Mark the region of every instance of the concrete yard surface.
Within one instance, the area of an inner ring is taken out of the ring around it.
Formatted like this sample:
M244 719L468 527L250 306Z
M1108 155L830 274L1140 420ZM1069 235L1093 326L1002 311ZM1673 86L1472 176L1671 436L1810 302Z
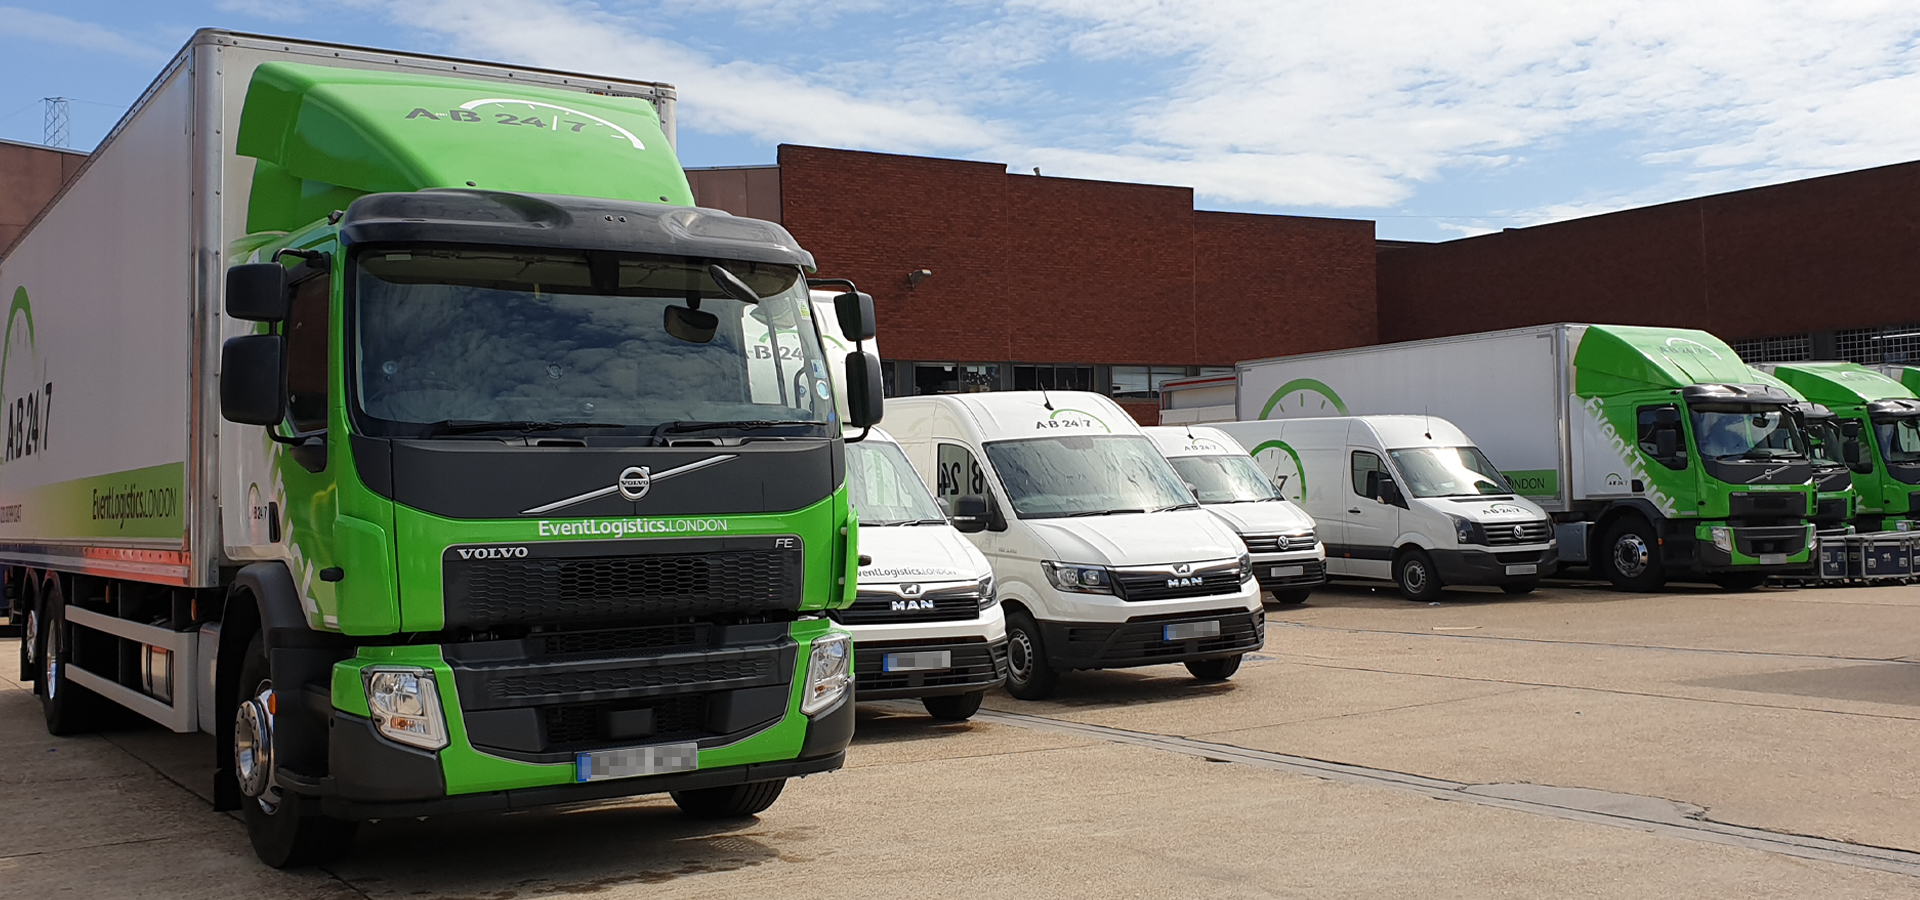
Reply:
M663 796L509 813L365 824L350 856L325 868L275 872L254 860L238 817L211 812L212 740L137 726L73 739L48 737L28 685L0 682L0 828L0 897L410 898L671 897L913 898L1418 897L1920 897L1920 621L1920 587L1626 594L1560 581L1526 597L1459 591L1437 605L1406 603L1385 590L1342 584L1318 590L1304 606L1269 608L1268 645L1225 684L1200 684L1179 667L1067 674L1053 699L1030 703L995 694L974 722L941 726L908 701L863 705L845 770L791 782L779 802L756 819L721 824L690 821Z

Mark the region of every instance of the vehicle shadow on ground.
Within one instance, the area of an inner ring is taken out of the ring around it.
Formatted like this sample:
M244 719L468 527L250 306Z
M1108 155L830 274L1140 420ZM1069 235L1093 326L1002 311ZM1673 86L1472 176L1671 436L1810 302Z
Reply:
M1506 594L1496 587L1447 587L1436 602L1414 601L1404 598L1392 585L1365 581L1335 581L1317 586L1303 603L1280 605L1268 602L1266 608L1269 620L1286 620L1290 614L1320 608L1377 609L1407 611L1435 608L1464 608L1519 604L1532 605L1588 605L1644 599L1649 596L1683 597L1713 594L1740 594L1758 596L1795 590L1794 588L1765 586L1742 592L1730 592L1713 584L1673 582L1660 591L1649 594L1615 591L1606 582L1572 578L1547 580L1532 593L1517 595Z
M856 724L853 741L857 745L909 744L914 742L943 740L977 730L981 726L973 722L945 722L928 716L917 700L889 700L860 704L856 708ZM995 693L989 692L989 701Z

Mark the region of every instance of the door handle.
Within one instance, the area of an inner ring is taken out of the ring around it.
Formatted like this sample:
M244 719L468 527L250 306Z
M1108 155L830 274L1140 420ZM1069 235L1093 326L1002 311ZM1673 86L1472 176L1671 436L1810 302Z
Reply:
M1358 508L1351 508L1346 511L1350 514L1360 514L1362 511Z

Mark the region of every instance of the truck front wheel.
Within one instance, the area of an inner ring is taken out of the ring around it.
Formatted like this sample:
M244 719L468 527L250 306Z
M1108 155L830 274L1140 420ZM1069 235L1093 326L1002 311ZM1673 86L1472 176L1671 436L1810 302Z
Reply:
M342 855L351 844L358 824L299 811L294 798L286 796L276 782L273 724L277 706L263 635L256 633L248 646L239 677L234 740L234 773L243 796L242 809L250 841L258 857L270 867L283 868L324 863Z
M769 808L781 794L785 783L783 779L711 788L705 788L671 792L670 796L683 813L695 819L715 820L744 818L755 815Z
M1600 564L1608 580L1616 590L1638 592L1656 591L1665 584L1666 575L1659 557L1659 543L1652 526L1644 520L1634 516L1626 516L1617 521L1608 531L1602 545Z
M1007 614L1008 656L1008 676L1005 687L1014 698L1026 700L1042 700L1052 694L1060 674L1049 665L1042 636L1036 622L1025 611L1011 611Z
M984 690L960 694L926 697L922 698L922 703L931 717L944 722L962 722L972 717L981 707L985 694Z

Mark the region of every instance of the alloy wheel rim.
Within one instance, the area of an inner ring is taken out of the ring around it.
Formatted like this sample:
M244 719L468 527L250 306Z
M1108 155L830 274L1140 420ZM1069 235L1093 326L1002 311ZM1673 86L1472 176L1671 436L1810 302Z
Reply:
M273 720L272 711L273 691L270 683L264 683L259 693L241 704L236 714L234 745L235 775L242 793L258 802L263 810L271 814L277 807L280 799L279 788L273 783L274 763L272 746Z
M43 649L42 667L45 696L48 701L54 700L58 694L59 683L57 629L50 629L47 638L46 645Z
M22 636L22 651L25 655L29 665L37 663L36 652L39 634L37 610L29 610L26 618Z
M1614 562L1617 569L1624 577L1636 577L1645 572L1649 564L1649 553L1645 542L1636 534L1623 535L1616 541L1614 549Z

